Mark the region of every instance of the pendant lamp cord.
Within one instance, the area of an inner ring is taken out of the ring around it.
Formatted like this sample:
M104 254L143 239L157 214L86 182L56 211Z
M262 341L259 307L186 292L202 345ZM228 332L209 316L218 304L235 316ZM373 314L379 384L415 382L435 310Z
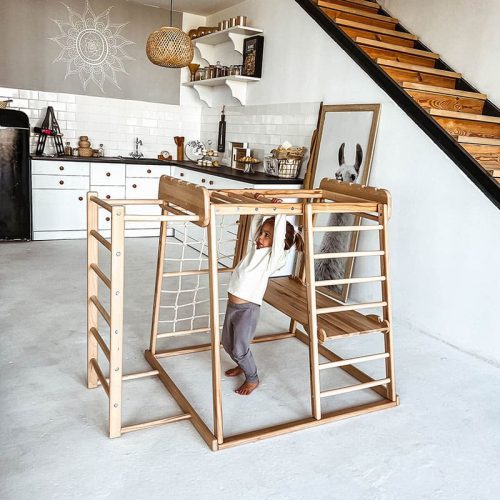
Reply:
M174 27L173 26L172 21L172 16L173 4L173 0L171 0L170 18L170 26Z

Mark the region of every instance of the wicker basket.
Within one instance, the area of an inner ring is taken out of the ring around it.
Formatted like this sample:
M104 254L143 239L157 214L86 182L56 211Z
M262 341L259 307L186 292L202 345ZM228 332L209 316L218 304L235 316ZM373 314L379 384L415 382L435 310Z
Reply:
M0 100L0 109L4 109L8 107L9 103L13 101L10 99L7 100Z
M271 156L267 156L265 159L265 172L269 175L281 178L295 178L299 175L302 163L303 158L284 158L282 159Z

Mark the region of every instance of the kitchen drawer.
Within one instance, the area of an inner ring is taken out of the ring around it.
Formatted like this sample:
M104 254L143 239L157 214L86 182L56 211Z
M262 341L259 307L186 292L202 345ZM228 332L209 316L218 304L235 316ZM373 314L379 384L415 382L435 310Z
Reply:
M32 175L32 189L56 189L61 190L78 189L89 190L89 176L69 176L63 175L59 176L53 175Z
M185 169L178 167L171 167L171 176L190 182L201 185L209 189L236 189L253 188L252 184L222 177Z
M88 188L78 190L66 190L36 189L32 190L33 222L33 231L61 231L82 230L86 230L86 193Z
M111 199L125 199L125 186L91 186L90 190L98 193L98 197L104 200ZM110 220L112 215L105 209L99 208L99 230L105 229L109 229L111 226ZM128 207L126 212L128 214Z
M141 177L148 178L158 178L162 175L170 175L170 165L142 165L126 164L126 174L127 178L135 177L137 178Z
M113 163L91 163L90 170L90 181L92 185L125 185L125 164Z
M32 175L44 175L87 176L89 175L90 164L87 162L57 161L32 160Z

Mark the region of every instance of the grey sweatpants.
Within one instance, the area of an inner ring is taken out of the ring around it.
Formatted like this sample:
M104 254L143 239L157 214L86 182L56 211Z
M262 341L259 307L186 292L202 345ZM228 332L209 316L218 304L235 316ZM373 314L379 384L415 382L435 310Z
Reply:
M250 344L254 337L256 328L260 313L260 306L253 303L235 304L228 301L222 333L222 343L225 350L233 360L243 371L247 381L254 382L258 379L257 372L257 368L250 349Z

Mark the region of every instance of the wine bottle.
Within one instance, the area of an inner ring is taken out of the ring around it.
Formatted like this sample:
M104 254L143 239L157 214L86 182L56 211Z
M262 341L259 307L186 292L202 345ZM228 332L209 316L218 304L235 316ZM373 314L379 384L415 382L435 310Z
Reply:
M217 151L220 152L225 152L225 142L226 128L225 113L224 115L225 106L222 107L221 117L219 123L218 134Z
M51 136L60 136L62 135L51 129L44 128L38 127L34 127L33 129L34 133Z

